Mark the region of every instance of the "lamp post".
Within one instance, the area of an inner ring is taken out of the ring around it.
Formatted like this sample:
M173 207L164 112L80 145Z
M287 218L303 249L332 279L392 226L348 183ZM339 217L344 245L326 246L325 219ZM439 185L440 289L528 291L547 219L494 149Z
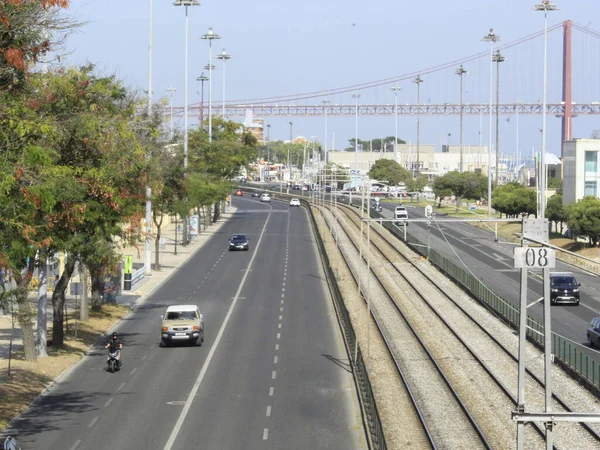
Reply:
M493 45L500 40L499 36L495 35L492 28L490 28L488 35L484 36L482 41L490 43L490 82L489 105L489 125L488 148L488 217L491 217L491 207L492 187L491 166L492 128L492 100L493 70Z
M168 87L167 90L170 94L170 140L172 140L174 135L173 124L173 93L176 92L176 88L170 87Z
M463 99L463 75L468 73L461 64L460 67L456 69L455 74L460 77L460 130L459 134L460 138L460 162L459 171L463 173L464 167L463 144L463 116L464 112Z
M290 162L290 154L291 148L293 144L293 122L291 121L289 122L290 128L290 145L288 148L287 164L288 166L288 176L289 174L288 183L290 183L291 182L292 174Z
M145 222L146 222L144 273L147 276L151 275L152 270L151 265L151 252L152 244L151 240L152 224L152 207L151 196L152 194L150 186L146 186ZM149 30L148 53L148 81L147 104L147 109L148 119L150 122L152 115L152 71L153 67L152 62L153 32L153 0L149 0Z
M266 166L267 172L266 181L269 182L270 168L269 164L270 154L270 133L271 125L267 123L267 157Z
M419 74L413 81L417 86L417 161L415 174L415 178L418 179L419 172L420 168L420 84L424 81L420 78Z
M324 158L325 162L325 166L327 166L328 160L328 109L327 105L330 104L330 101L325 99L325 100L321 101L324 106L325 118L325 140L324 138L325 150L324 148L325 156Z
M397 97L398 91L400 91L403 89L396 85L395 85L390 89L395 92L394 93L394 105L395 127L395 131L394 152L394 158L397 163L398 161L397 147L398 143L398 134L397 111Z
M496 186L500 185L499 184L499 106L500 84L500 63L504 62L506 59L498 49L493 55L492 61L496 63L497 68L496 73L497 80L496 91L496 134L495 155L496 167L495 172Z
M196 0L178 0L172 4L175 6L185 6L185 40L184 85L184 169L187 169L188 165L188 8L191 6L200 6L200 3Z
M201 97L200 110L199 119L200 123L199 124L199 128L202 129L203 125L203 121L204 115L203 111L204 95L204 82L209 80L209 78L202 73L201 76L197 77L196 80L201 82Z
M202 35L200 39L208 40L209 44L209 61L208 66L210 71L209 74L209 142L212 142L212 77L212 72L214 66L211 64L212 58L212 41L220 38L221 37L214 32L212 27L210 27L207 33Z
M222 115L224 119L225 117L225 62L233 57L231 55L227 53L225 49L223 49L221 53L215 58L221 60L222 60L223 66L222 71L223 69L222 82L223 86L222 87Z
M360 95L361 94L357 93L352 95L352 98L354 98L356 102L355 111L355 160L354 164L355 176L358 172L358 112Z

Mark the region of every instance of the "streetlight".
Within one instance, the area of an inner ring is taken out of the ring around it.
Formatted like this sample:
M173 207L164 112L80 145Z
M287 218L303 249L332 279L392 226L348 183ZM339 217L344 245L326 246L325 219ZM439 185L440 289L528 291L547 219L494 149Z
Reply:
M201 35L201 39L208 40L209 44L209 61L208 65L211 72L214 66L212 66L212 41L220 38L220 36L213 32L212 25L206 34ZM209 142L213 141L212 140L212 77L212 73L209 73Z
M463 116L464 112L463 99L463 75L468 73L461 64L460 67L456 69L455 74L460 76L460 81L460 172L463 172L464 165L463 154Z
M152 272L151 263L151 251L152 245L151 241L152 223L152 207L151 196L152 194L150 186L146 186L146 193L145 216L146 225L145 248L144 275L149 276ZM147 104L147 109L148 119L150 122L152 115L152 66L153 29L153 0L149 0L149 30L148 53L148 81ZM147 158L150 157L148 153Z
M500 40L499 36L495 35L492 28L490 28L488 35L483 37L482 41L490 43L490 82L489 105L489 125L488 148L488 217L491 217L491 204L492 190L491 167L491 158L492 136L492 96L493 74L493 47L494 43Z
M397 97L398 91L400 91L403 89L396 85L395 85L390 89L395 92L394 93L394 106L395 126L395 130L394 153L394 158L397 163L398 161L397 149L398 139L398 134L397 113Z
M176 92L176 88L170 87L168 87L167 90L170 94L170 138L172 141L173 137L173 93Z
M231 55L227 53L225 49L223 49L221 53L215 58L221 60L222 60L223 66L223 74L222 78L223 82L222 91L222 112L223 120L225 117L225 63L227 60L232 58L232 56Z
M291 147L293 143L293 122L291 121L289 122L290 128L290 145L288 148L288 152L287 161L289 177L288 182L291 182L292 176L292 174L290 162L290 153Z
M266 181L269 182L270 170L269 162L270 156L270 133L271 125L267 123L267 159L266 163L267 173Z
M325 100L321 101L324 106L325 118L325 153L324 161L325 159L325 165L327 165L328 159L328 142L327 144L328 138L328 109L327 105L330 104L330 101L325 99Z
M354 165L355 175L358 171L358 110L359 106L358 102L361 95L358 93L352 95L352 98L356 99L355 116L355 163Z
M417 86L417 161L415 174L415 178L419 179L418 178L420 167L420 85L423 81L418 74L413 81Z
M202 73L201 76L197 77L196 80L201 82L201 99L200 108L199 121L200 119L199 129L202 129L203 125L203 113L204 91L204 82L209 80L209 78Z
M185 52L184 75L184 169L187 169L188 165L188 7L193 6L200 6L200 3L196 0L178 0L172 4L175 6L185 6Z
M500 63L504 62L507 59L501 54L500 50L497 50L492 57L492 61L496 62L497 70L496 103L496 134L495 155L496 167L495 171L496 185L499 186L499 105L500 83Z

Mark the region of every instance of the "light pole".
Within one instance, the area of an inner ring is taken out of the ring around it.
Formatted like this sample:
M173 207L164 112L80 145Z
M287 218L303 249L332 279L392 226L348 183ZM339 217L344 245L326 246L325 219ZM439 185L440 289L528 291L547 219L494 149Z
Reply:
M494 54L492 59L496 64L497 68L496 73L497 80L496 91L496 138L495 151L496 171L495 169L496 186L500 185L499 184L499 111L500 79L500 63L504 62L506 59L498 49Z
M172 4L175 6L185 6L185 47L184 80L184 169L187 169L188 165L188 7L193 6L200 6L200 3L196 0L178 0Z
M491 27L488 34L481 40L490 43L490 82L489 105L489 125L488 148L488 217L491 217L491 199L492 195L491 158L492 136L492 104L493 96L492 92L493 78L493 45L500 40L499 36L495 35Z
M208 33L202 35L201 38L209 41L209 59L208 66L210 71L209 74L209 142L212 142L212 77L212 71L214 66L212 64L212 41L220 38L220 36L213 32L213 28L209 27Z
M403 89L396 85L395 85L390 89L395 92L394 93L394 106L395 126L395 130L394 153L394 158L397 163L398 161L397 147L398 143L398 133L397 112L397 97L398 91L400 91Z
M222 85L223 83L222 90L222 112L223 120L225 117L225 62L233 57L231 55L227 53L225 49L223 49L221 53L215 58L221 60L222 60L223 65L222 69L223 73L222 78Z
M148 277L152 274L151 259L152 259L151 252L152 244L151 240L152 224L152 207L151 196L152 194L150 186L146 186L145 222L146 222L144 273ZM153 32L153 0L149 0L149 30L148 53L148 81L147 108L148 120L151 121L152 113L152 71L153 67L152 62Z
M270 156L270 133L271 125L267 123L267 157L266 166L267 172L266 181L269 182L270 170L269 162Z
M413 81L417 86L417 161L415 174L415 178L418 180L419 173L420 169L420 84L424 81L420 78L419 74Z
M324 152L325 150L325 154L324 161L325 159L325 164L327 167L328 159L328 109L327 105L331 102L330 101L325 99L325 100L321 101L324 106L325 118L325 137L324 141L325 147Z
M293 122L291 121L289 122L290 128L290 145L288 148L288 152L287 161L289 178L288 179L288 183L291 183L292 175L291 167L290 162L290 154L291 148L293 144Z
M201 99L200 108L199 121L200 121L199 125L199 129L203 129L203 121L204 115L203 111L204 93L204 82L209 80L209 78L202 73L201 76L197 77L196 80L201 82Z
M355 162L354 164L355 176L358 172L358 118L359 100L361 96L359 93L357 93L352 95L352 98L354 98L356 102L355 111ZM351 182L351 187L352 185L352 180Z
M460 81L460 140L460 162L459 171L463 172L464 168L463 145L463 116L464 112L463 99L463 75L468 73L461 64L460 67L456 69L455 74L460 76Z
M168 87L167 90L170 94L170 140L172 140L174 135L173 124L173 93L176 92L176 88L170 87Z

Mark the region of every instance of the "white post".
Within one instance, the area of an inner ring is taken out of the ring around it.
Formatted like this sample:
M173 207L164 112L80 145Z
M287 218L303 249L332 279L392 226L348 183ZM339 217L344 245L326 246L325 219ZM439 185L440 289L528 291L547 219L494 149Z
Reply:
M146 221L145 240L144 274L147 276L151 275L152 271L151 266L152 254L152 244L151 240L152 226L152 209L151 196L152 194L150 186L146 186L145 223ZM149 0L149 31L148 54L148 82L147 107L148 121L151 121L152 115L152 66L153 12L153 0ZM172 117L171 119L171 131L172 129ZM171 104L171 112L172 110L172 102Z
M491 217L491 206L492 188L491 167L491 163L492 159L491 155L492 145L492 106L493 96L492 92L493 78L493 40L490 43L490 81L489 104L489 128L488 151L488 217Z
M188 165L188 7L189 6L185 5L185 34L184 77L184 169L187 169Z
M212 39L209 39L209 64L208 62L209 70L209 126L209 142L212 142L212 77L213 79L212 70Z

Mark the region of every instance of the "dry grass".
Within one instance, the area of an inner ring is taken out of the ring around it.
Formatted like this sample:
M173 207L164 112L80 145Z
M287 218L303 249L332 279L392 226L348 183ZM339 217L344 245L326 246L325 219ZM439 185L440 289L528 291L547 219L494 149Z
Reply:
M35 362L24 361L22 350L15 353L11 363L11 377L7 377L8 369L8 360L0 360L0 397L2 405L0 409L0 430L4 429L11 420L25 409L34 399L62 373L76 363L84 354L90 346L95 344L102 335L118 320L126 315L129 310L128 306L107 304L100 312L90 312L90 321L78 323L76 331L74 318L69 318L69 331L65 338L65 345L63 349L48 348L48 357L39 359Z

